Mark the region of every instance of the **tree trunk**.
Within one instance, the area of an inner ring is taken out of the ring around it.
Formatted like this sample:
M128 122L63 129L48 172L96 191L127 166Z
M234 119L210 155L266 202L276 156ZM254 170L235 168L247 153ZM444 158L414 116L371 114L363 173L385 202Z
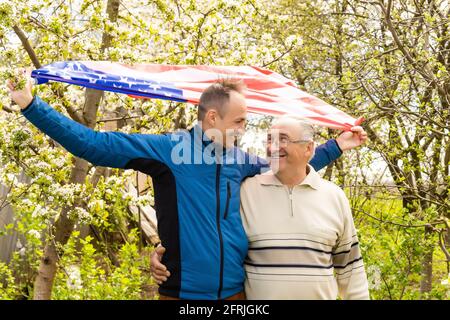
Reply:
M75 222L69 219L68 214L73 207L64 207L59 218L56 222L53 229L54 234L54 238L46 244L37 275L34 286L34 300L46 300L51 299L51 294L54 280L57 270L57 263L59 259L58 251L62 246L66 244L74 228ZM100 102L103 96L103 92L91 89L86 89L85 104L83 112L83 116L84 124L90 128L94 128L96 124L96 116ZM81 184L85 182L88 170L88 163L84 160L79 158L75 158L75 162L71 172L70 183L74 183ZM107 12L111 21L113 22L117 21L120 0L108 0L107 7ZM108 33L103 33L102 44L101 50L103 51L110 46L111 37ZM80 200L76 199L74 206L78 205Z
M57 263L59 259L58 251L62 246L66 244L74 228L75 221L69 219L68 214L72 208L79 205L79 198L75 202L74 206L66 207L62 209L59 219L54 223L52 239L45 245L43 256L38 270L38 274L35 280L33 300L46 300L51 299L51 295L53 284L57 269ZM70 183L75 183L80 184L84 183L87 175L88 167L88 163L84 160L79 158L75 158L74 165L71 172ZM93 109L98 107L98 103L94 103L90 105Z

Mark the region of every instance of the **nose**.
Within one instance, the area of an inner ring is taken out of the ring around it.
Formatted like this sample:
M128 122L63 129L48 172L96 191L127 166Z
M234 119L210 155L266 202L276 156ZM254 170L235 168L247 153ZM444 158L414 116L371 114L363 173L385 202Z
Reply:
M279 144L274 141L271 142L271 143L267 145L267 150L268 154L276 153L279 152L280 148L279 149Z

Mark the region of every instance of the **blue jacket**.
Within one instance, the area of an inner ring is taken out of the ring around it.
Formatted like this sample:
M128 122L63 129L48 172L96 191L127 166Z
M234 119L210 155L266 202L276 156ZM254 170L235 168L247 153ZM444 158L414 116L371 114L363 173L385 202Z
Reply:
M95 165L138 170L151 176L153 181L159 238L167 250L162 261L171 273L171 277L160 287L159 292L164 295L186 299L222 299L242 291L245 277L243 263L247 253L248 242L240 217L240 183L247 177L259 174L267 164L264 160L248 154L238 148L224 149L208 139L197 125L191 130L159 135L145 134L128 134L117 132L98 132L84 126L60 114L36 96L32 103L23 111L23 115L38 128L55 140L71 153L88 161ZM342 155L334 139L329 141L318 148L311 164L317 171Z

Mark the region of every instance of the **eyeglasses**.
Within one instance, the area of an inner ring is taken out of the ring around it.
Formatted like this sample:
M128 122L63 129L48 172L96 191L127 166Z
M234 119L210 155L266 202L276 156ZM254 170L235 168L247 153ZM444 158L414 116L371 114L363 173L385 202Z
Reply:
M287 137L283 136L278 139L274 139L272 142L272 138L269 134L269 136L267 136L267 140L265 141L265 145L268 146L273 144L271 143L275 143L280 147L286 147L290 144L297 143L308 143L313 141L311 140L292 140Z

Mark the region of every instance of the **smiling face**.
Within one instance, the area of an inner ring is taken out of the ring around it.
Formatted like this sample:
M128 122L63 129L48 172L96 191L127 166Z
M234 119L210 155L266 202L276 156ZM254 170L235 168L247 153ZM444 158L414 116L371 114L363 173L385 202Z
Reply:
M227 80L223 80L208 87L201 95L199 103L199 107L198 120L202 122L202 127L208 137L217 143L227 147L233 147L236 140L245 133L245 129L247 113L247 109L245 97L243 92L245 87L243 81Z
M268 134L268 140L266 152L273 172L287 172L292 169L305 167L314 154L314 143L312 139L312 129L308 124L302 125L298 120L291 118L284 118L275 122Z

